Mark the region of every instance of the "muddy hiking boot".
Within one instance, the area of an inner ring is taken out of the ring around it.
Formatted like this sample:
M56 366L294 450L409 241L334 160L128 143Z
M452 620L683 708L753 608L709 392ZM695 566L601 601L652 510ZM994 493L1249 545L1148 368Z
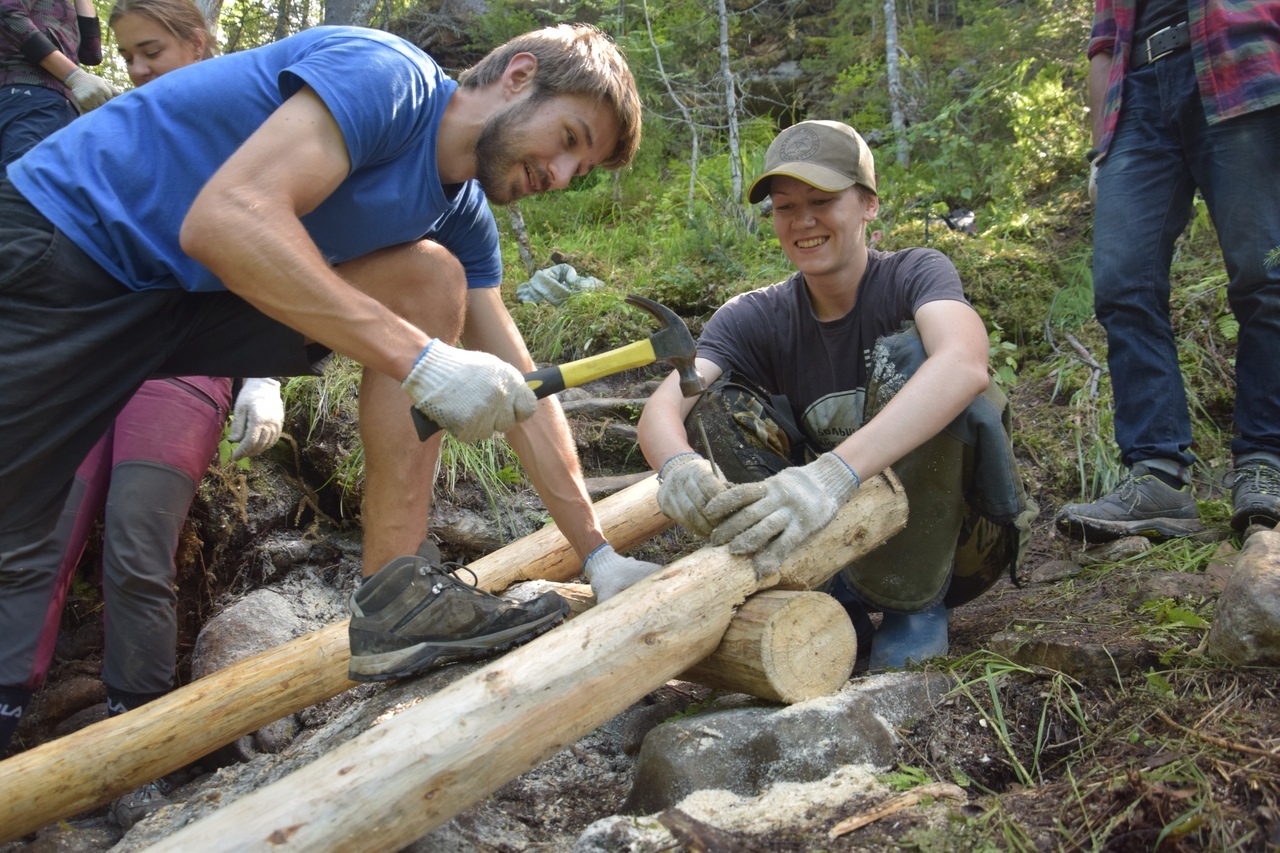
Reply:
M516 602L476 589L474 574L468 582L459 578L457 572L470 572L457 563L441 563L439 551L426 544L418 555L396 558L363 583L351 596L349 678L358 681L381 681L411 675L445 663L480 660L535 637L562 621L568 612L568 603L552 591L526 602Z
M1066 536L1091 542L1104 542L1128 536L1142 536L1156 540L1186 537L1202 531L1196 499L1190 485L1185 484L1178 488L1168 485L1143 463L1137 463L1113 492L1091 503L1070 504L1063 507L1055 520L1057 528Z
M137 823L171 802L165 796L171 788L164 780L156 780L131 791L112 802L109 811L111 818L123 829L127 831Z
M1239 457L1232 475L1232 494L1233 512L1230 523L1235 531L1244 531L1251 523L1275 527L1280 520L1280 460L1268 454L1257 453Z

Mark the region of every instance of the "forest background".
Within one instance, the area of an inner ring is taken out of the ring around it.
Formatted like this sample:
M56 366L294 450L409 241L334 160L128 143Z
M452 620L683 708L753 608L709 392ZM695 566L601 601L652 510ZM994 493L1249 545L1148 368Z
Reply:
M199 0L203 11L216 18L224 52L249 49L323 22L381 27L416 42L454 74L509 37L542 25L566 21L592 22L615 36L636 74L645 106L644 143L635 164L621 173L596 172L551 196L527 199L497 216L503 232L508 301L537 361L554 363L626 343L645 320L621 301L632 291L662 302L686 317L695 334L711 312L733 294L782 279L790 272L766 218L745 202L745 184L760 169L767 144L779 128L810 117L847 121L861 132L875 152L882 205L875 229L879 249L931 244L950 255L990 333L993 370L1008 390L1030 379L1050 381L1038 392L1056 415L1020 429L1020 452L1035 457L1038 483L1058 501L1105 492L1122 474L1110 430L1104 340L1092 316L1090 222L1084 153L1089 148L1085 50L1093 7L1085 0L643 0L611 3L510 0ZM1221 285L1225 280L1205 208L1201 202L1175 261L1175 301L1204 480L1218 480L1228 464L1234 326ZM514 287L556 259L568 259L580 273L605 281L604 289L561 306L515 304ZM290 399L312 409L341 408L353 376L291 382ZM339 475L344 517L357 511L362 462L355 447ZM487 452L502 481L521 477L502 442ZM948 229L944 219L953 211L972 211L973 235ZM107 33L108 76L127 86L127 77ZM471 454L451 443L452 458Z

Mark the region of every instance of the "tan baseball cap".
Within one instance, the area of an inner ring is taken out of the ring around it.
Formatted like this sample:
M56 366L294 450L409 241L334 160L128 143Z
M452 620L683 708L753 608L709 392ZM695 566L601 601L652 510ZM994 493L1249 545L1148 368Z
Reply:
M875 192L876 181L873 157L866 143L854 129L841 122L822 120L810 120L795 124L780 133L767 149L765 160L765 172L755 179L750 188L748 197L751 204L759 203L769 194L771 177L778 175L793 177L823 191L839 192L857 183Z

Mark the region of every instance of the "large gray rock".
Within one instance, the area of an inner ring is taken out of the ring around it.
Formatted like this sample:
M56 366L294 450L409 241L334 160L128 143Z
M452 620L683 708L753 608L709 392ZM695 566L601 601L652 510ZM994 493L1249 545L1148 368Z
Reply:
M928 714L954 684L950 677L934 673L896 673L852 681L838 694L785 707L747 707L713 711L668 722L656 727L645 739L637 763L634 783L623 811L650 814L675 805L695 791L714 789L751 797L779 782L812 782L823 778L842 765L892 766L897 757L895 728Z
M1235 567L1218 602L1209 637L1209 646L1215 653L1240 666L1280 666L1280 531L1259 531L1249 537L1236 560Z
M234 602L206 624L199 634L193 653L191 666L193 678L200 678L266 650L287 642L302 633L302 624L294 614L288 600L278 593L267 589L259 589Z

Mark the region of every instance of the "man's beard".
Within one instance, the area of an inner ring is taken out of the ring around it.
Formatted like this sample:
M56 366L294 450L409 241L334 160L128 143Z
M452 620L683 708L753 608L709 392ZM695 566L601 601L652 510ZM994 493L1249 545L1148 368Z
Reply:
M482 128L475 145L476 167L476 178L488 199L495 204L508 204L525 194L523 180L512 181L510 175L512 167L522 158L518 148L522 126L547 98L543 95L535 93L523 101L512 105L490 117ZM539 181L545 182L545 176L535 172Z

